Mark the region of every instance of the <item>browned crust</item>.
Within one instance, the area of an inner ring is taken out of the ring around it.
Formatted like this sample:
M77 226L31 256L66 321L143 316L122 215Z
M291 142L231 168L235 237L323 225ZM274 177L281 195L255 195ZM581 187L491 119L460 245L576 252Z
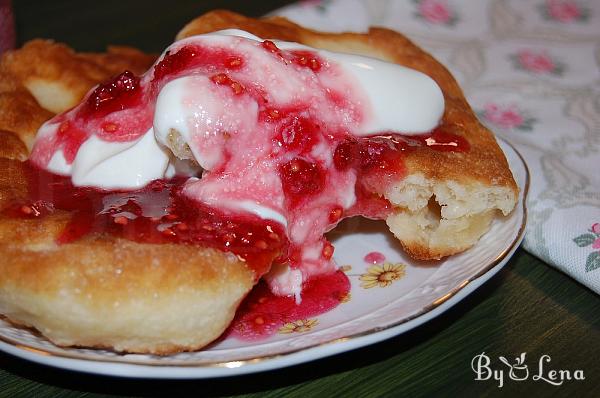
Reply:
M138 74L143 73L152 63L155 58L154 56L145 54L138 50L126 47L109 47L107 53L76 53L66 45L48 40L37 39L26 43L22 48L16 51L9 52L2 57L1 70L11 74L24 88L36 81L59 83L73 96L74 102L69 105L74 106L92 86L108 79L126 69ZM53 110L57 112L63 110Z
M15 134L9 131L0 130L0 158L13 159L23 161L27 159L28 153L27 148L21 139Z
M28 256L7 256L0 265L0 272L3 276L2 281L12 280L27 288L40 292L51 293L60 287L68 272L74 270L87 280L81 282L90 287L88 291L104 300L110 301L124 296L123 292L138 286L146 285L147 289L159 287L162 291L174 290L189 283L206 282L210 283L227 272L221 266L225 264L241 265L234 255L207 248L199 250L198 246L171 244L144 244L103 235L85 237L67 245L57 245L54 240L63 230L70 218L67 213L57 212L40 220L30 220L0 217L0 240L4 249L15 253L28 252ZM101 271L110 276L111 280L105 279L102 284L92 275L99 270L92 265L101 263L107 268ZM56 263L45 259L55 256L61 259ZM250 275L253 273L244 266L242 274ZM93 305L102 306L102 301L96 301ZM84 257L87 261L78 261Z
M0 157L0 210L4 209L11 203L23 197L27 194L27 185L21 161L4 157Z
M467 102L459 85L447 69L430 55L399 33L385 28L372 28L366 33L324 33L304 28L280 17L274 17L256 20L229 11L219 10L203 15L193 20L178 33L178 39L194 35L230 28L242 29L261 37L302 43L310 46L334 51L349 52L378 58L403 65L420 71L432 77L443 90L446 106L442 124L446 131L465 137L474 149L465 153L455 152L440 152L426 149L408 154L405 160L409 173L419 172L432 179L449 179L464 183L475 181L490 185L511 187L516 196L518 189L508 166L506 159L495 141L493 134L480 123Z
M8 72L6 72L0 62L0 130L4 131L4 134L11 134L19 139L27 147L27 155L32 146L37 130L41 124L51 117L53 114L39 106L35 99L20 83L15 76ZM14 147L10 148L3 148L2 151L4 157L16 157L21 156L19 149ZM29 115L24 118L23 115Z
M0 264L0 298L8 303L16 291L21 295L18 303L12 303L7 314L12 321L29 326L34 326L58 345L69 345L116 349L123 352L150 353L162 355L198 349L215 339L233 319L237 305L254 284L254 273L233 256L217 250L186 245L168 244L160 245L142 244L106 236L91 236L70 244L57 246L53 240L63 229L70 217L65 214L56 214L39 220L0 219L0 251L4 259ZM199 321L197 330L186 330L191 335L180 343L169 334L178 325L164 325L164 332L152 336L153 342L140 338L122 346L116 345L108 327L106 337L90 334L85 325L90 319L73 322L68 327L69 340L64 340L62 326L53 324L53 319L46 319L48 311L67 312L76 304L84 316L96 318L90 323L108 325L112 322L122 328L125 320L132 319L127 331L133 331L144 318L155 317L165 310L164 322L174 319L183 325L196 322L173 314L184 308L197 305L194 299L198 290L208 291L213 298L234 300L235 305L224 307L208 326ZM178 297L177 303L167 309L160 307L170 297ZM53 309L45 308L44 302L56 303ZM230 290L235 291L235 297L230 297Z

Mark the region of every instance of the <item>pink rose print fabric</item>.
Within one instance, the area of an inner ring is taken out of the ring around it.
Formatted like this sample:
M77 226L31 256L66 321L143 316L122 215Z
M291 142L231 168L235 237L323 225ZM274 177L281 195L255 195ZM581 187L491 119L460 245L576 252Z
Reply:
M557 61L545 50L522 49L512 56L515 68L535 74L541 75L545 74L562 75L564 71L565 66L561 63Z
M586 262L586 272L590 272L600 268L600 223L594 223L588 231L588 232L580 235L573 239L574 243L581 248L586 248L589 246L591 246L592 251L588 254Z
M458 18L453 9L450 8L447 1L443 0L417 0L417 11L416 16L423 19L429 23L433 24L453 26L457 22Z
M485 105L484 110L478 113L479 117L490 124L502 129L512 129L524 131L531 131L536 120L532 117L528 116L525 112L520 110L516 105L506 105L491 103Z
M560 23L587 22L589 15L589 9L580 5L575 0L548 0L542 5L541 10L542 14L546 19Z

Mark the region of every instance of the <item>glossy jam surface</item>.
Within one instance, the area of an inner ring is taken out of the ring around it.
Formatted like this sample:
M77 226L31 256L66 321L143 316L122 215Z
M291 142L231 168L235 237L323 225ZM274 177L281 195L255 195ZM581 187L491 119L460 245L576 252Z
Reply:
M374 251L366 254L363 259L365 263L370 264L382 264L385 260L386 258L384 254L380 252Z
M186 179L156 180L141 190L129 191L107 191L85 187L74 187L69 178L55 175L26 164L29 186L29 198L10 207L8 211L13 217L40 218L59 210L69 211L73 217L58 238L58 244L66 244L91 234L109 234L138 242L159 244L167 243L191 244L211 247L236 254L261 276L270 268L273 256L285 252L287 241L279 224L245 214L241 215L224 214L196 203L180 192Z
M470 146L467 140L463 137L447 132L442 128L436 128L431 134L427 134L414 137L410 137L415 139L423 145L437 151L446 152L467 152L470 150Z
M98 86L92 91L87 100L79 115L84 118L101 117L113 112L120 111L138 104L140 100L141 89L140 88L140 78L129 71L125 71L113 79Z
M345 300L350 290L350 282L347 276L340 270L329 274L313 277L304 283L302 291L302 301L298 304L293 296L275 296L264 282L259 283L243 302L239 308L233 321L226 335L249 341L263 339L281 331L284 325L300 320L304 321L333 309Z

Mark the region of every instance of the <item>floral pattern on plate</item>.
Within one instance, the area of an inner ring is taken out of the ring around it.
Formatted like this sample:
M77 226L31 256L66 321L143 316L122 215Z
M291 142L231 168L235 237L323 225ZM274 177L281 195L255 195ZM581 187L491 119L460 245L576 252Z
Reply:
M381 266L377 265L370 266L365 273L361 274L358 280L362 281L361 287L368 289L378 286L379 287L388 287L395 281L400 279L406 275L406 265L398 263L396 264L386 263Z
M318 319L301 319L293 322L289 322L284 325L279 329L279 333L283 334L296 333L301 333L309 331L318 324Z

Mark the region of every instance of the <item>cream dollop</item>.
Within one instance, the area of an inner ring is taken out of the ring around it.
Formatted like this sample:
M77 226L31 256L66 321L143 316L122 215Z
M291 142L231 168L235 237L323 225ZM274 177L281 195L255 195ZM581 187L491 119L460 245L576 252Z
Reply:
M223 114L223 104L214 102L203 88L208 86L192 82L207 77L189 76L171 81L160 91L155 111L154 128L149 130L143 137L134 142L111 142L100 139L93 134L81 147L74 161L68 164L60 151L56 151L46 169L58 174L71 175L75 186L94 186L110 189L138 188L156 179L163 178L173 172L173 161L163 146L166 142L170 129L177 129L185 141L198 140L197 131L191 131L186 122L205 112L204 123L236 124L247 123L248 119L245 115L251 115L256 109L240 107L232 114ZM328 61L339 65L356 83L365 95L360 104L366 111L364 123L351 133L357 136L365 136L380 132L398 132L404 135L423 134L436 127L444 112L444 99L440 88L429 76L409 68L367 57L315 49L297 43L273 41L282 50L307 50L315 52ZM179 47L186 43L201 42L207 46L221 44L233 47L244 41L262 41L262 39L243 30L230 29L184 39L174 44ZM219 139L207 133L212 126L208 126L203 145L190 146L197 162L204 168L210 170L218 161L223 151L215 150L211 141ZM264 74L266 84L270 78L277 84L274 94L276 99L296 94L303 89L294 82L285 83L286 77ZM188 84L195 84L199 90L196 98L184 99ZM259 57L268 71L271 60L257 49L248 56ZM44 125L39 133L56 133L57 125ZM191 107L186 101L192 101L196 107ZM260 215L261 211L257 206L254 211ZM252 46L244 46L246 51L251 50Z

